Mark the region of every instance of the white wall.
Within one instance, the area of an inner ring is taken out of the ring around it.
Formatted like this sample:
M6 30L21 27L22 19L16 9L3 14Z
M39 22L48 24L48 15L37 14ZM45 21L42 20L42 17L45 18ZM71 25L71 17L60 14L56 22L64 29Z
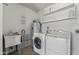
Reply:
M3 49L2 44L2 4L0 2L0 55L3 54L3 50L2 47Z
M54 22L54 23L45 23L45 24L43 24L42 29L43 32L45 32L46 29L48 25L51 29L62 29L66 31L69 31L73 33L72 41L74 41L72 42L73 45L72 45L72 47L73 48L72 51L73 51L72 54L78 54L79 55L79 34L75 33L75 31L76 29L79 29L79 4L75 4L77 8L77 13L78 15L76 19L65 20L66 21ZM39 18L42 23L43 20L46 21L46 20L42 19L42 15L49 12L49 9L48 8L52 7L54 11L54 6L53 6L54 4L44 9L44 10L42 10L40 12L37 13L39 14ZM53 14L51 15L52 16L52 20L56 19L56 17L59 17L57 16L58 14L56 14L54 13L54 17ZM66 12L63 9L59 15L61 17L61 14L62 16L65 16L65 13L62 15L63 12ZM48 18L48 19L50 19L50 16L48 16L46 19ZM59 8L59 3L58 6L56 6L56 8ZM57 4L56 4L57 5ZM64 4L65 5L65 4Z
M35 12L30 9L26 8L25 14L26 18L26 23L25 28L27 32L26 34L31 34L31 29L32 21L37 19L36 15L37 17L37 14Z
M10 31L8 30L13 30L15 33L16 31L20 33L22 28L24 27L24 25L23 27L21 23L22 17L23 16L27 17L26 18L26 25L25 26L27 33L30 33L30 27L33 20L35 19L36 13L28 8L27 8L15 3L9 3L7 7L4 3L4 14L3 27L3 33L8 33Z
M4 14L3 21L3 31L4 35L6 32L7 34L9 30L18 31L21 27L21 21L20 23L21 19L21 16L24 15L25 11L24 13L25 9L24 8L16 4L8 4L8 5L7 7L5 3L4 5L3 9L4 7L3 12L3 16Z
M24 29L26 30L26 39L31 39L31 25L33 20L36 19L36 13L30 9L19 4L15 3L8 3L8 7L7 4L4 4L4 5L3 9L4 7L3 12L4 12L3 15L4 15L3 20L3 34L5 34L9 32L11 29L13 32L17 32L21 33L21 30ZM26 21L25 25L22 25L21 19L22 20L23 19L22 16L24 16ZM25 44L26 46L28 45L26 44ZM29 44L30 46L30 43Z

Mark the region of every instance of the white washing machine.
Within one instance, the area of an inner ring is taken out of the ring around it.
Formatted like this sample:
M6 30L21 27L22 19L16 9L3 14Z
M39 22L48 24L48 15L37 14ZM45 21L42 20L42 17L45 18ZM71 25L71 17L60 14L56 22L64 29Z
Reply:
M45 53L45 34L43 33L34 33L33 40L33 50L37 53L41 55L44 55Z

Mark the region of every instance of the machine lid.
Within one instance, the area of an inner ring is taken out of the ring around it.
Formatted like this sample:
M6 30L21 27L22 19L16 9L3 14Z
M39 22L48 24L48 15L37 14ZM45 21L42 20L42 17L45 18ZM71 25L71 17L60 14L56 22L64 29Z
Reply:
M41 39L38 37L37 36L34 40L34 44L37 49L41 49Z

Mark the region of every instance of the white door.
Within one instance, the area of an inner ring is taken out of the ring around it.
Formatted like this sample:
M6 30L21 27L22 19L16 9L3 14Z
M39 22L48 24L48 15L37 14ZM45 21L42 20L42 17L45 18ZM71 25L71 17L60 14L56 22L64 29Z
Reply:
M3 52L2 47L2 4L0 2L0 55L3 54L2 50Z

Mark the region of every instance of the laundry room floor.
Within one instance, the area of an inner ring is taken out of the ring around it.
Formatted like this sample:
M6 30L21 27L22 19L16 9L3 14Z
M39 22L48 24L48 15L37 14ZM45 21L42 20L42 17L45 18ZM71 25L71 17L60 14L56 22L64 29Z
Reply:
M22 48L21 50L21 54L19 55L37 55L32 49L32 47L25 47L27 48ZM12 52L14 53L10 53L9 55L18 55L17 52Z
M21 51L23 56L24 55L37 55L35 54L37 53L33 52L32 47L26 47L28 48L23 48Z

